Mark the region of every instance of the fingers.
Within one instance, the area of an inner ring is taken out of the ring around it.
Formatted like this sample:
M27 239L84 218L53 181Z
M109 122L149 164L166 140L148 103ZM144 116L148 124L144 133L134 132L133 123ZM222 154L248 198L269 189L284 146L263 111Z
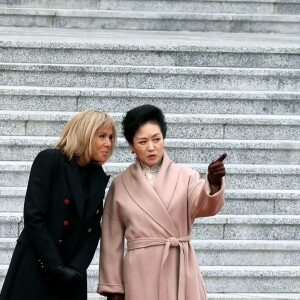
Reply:
M83 279L84 278L82 274L77 270L75 269L76 278L79 279Z
M209 169L213 169L214 170L221 167L225 167L224 166L223 162L215 161L213 162L209 165Z
M225 173L225 167L223 166L219 166L221 167L210 169L212 170L208 170L213 174L211 175L216 175L220 173Z
M219 184L223 176L224 177L226 174L226 170L223 162L226 157L227 157L227 153L223 153L219 158L212 162L211 163L208 167L208 178L210 183L215 184Z
M217 168L221 166L225 166L223 164L223 160L227 157L227 153L223 153L219 158L211 162L209 166L209 169L213 169Z
M222 179L220 178L226 175L226 170L224 169L216 172L214 172L213 177L217 178L218 179Z
M221 162L227 157L227 153L223 153L220 157L213 161L214 162Z

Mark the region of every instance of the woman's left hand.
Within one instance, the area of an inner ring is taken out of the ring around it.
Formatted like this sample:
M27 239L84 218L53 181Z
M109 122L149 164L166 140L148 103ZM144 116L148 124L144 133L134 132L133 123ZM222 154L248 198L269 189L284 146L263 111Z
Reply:
M109 296L108 294L107 300L123 300L125 299L124 294L110 294Z
M227 157L227 153L223 153L220 157L209 164L208 169L208 177L209 183L215 186L220 186L221 184L222 176L223 178L226 174L226 170L223 163L224 159Z

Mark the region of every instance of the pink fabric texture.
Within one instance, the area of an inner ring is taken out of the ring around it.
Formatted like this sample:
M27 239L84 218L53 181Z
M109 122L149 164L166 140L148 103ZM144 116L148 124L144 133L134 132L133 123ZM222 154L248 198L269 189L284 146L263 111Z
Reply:
M99 282L98 293L102 294L113 293L125 293L125 300L200 300L207 299L204 283L201 275L194 250L190 242L190 237L193 223L196 217L213 216L220 211L224 203L224 182L222 181L221 190L213 195L209 195L210 189L207 179L199 179L199 174L194 170L180 166L172 162L165 152L162 164L152 187L146 179L138 162L132 165L121 175L114 180L110 188L105 204L102 225L102 231ZM127 240L127 249L124 256L124 244Z

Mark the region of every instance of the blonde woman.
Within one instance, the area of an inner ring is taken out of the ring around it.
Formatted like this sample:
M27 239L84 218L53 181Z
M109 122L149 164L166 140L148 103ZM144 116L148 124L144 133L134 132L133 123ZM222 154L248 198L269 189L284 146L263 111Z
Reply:
M55 149L48 149L40 152L35 159L31 169L24 206L24 228L18 240L0 296L1 300L30 300L87 299L87 280L86 271L92 259L101 235L100 223L103 207L102 201L109 178L103 170L101 165L107 161L113 152L116 141L116 127L112 118L105 113L93 110L88 110L78 114L67 123L60 139Z

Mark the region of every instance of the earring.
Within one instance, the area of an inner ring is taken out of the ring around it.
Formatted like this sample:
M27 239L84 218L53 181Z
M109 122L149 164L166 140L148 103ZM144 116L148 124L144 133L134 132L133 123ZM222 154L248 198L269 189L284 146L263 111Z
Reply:
M132 149L131 152L132 154L136 154L135 153Z

